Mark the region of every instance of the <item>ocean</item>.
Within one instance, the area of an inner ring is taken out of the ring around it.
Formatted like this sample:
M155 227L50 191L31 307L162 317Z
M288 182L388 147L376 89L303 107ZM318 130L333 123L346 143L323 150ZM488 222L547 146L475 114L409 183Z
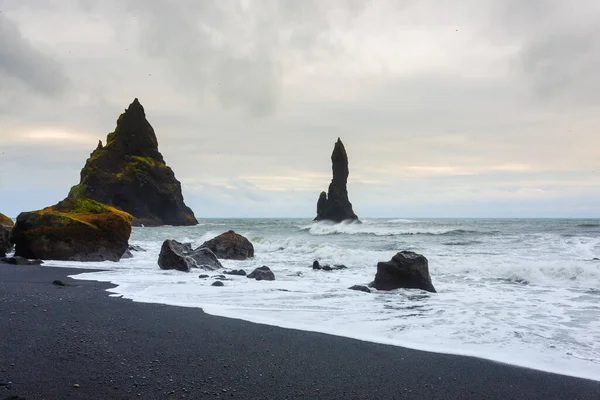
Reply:
M307 219L206 219L192 227L142 227L133 229L130 242L147 250L119 262L85 263L49 261L44 265L86 268L102 268L104 272L85 272L72 277L76 279L106 281L117 285L110 293L135 301L201 308L210 314L288 328L312 331L434 352L467 355L560 374L600 380L600 259L600 220L566 219L365 219L362 224L314 222ZM262 265L269 266L276 276L276 281L257 281L230 275L222 288L210 286L214 279L199 279L198 274L219 274L195 269L192 273L159 270L157 260L162 242L168 238L197 245L230 229L247 237L255 246L255 258L243 261L221 260L225 269L244 269L247 273ZM400 250L416 251L428 257L431 277L438 293L429 293L418 290L377 291L366 293L347 289L354 284L365 285L373 280L377 262L390 260ZM314 259L323 264L345 264L349 269L332 271L312 270Z

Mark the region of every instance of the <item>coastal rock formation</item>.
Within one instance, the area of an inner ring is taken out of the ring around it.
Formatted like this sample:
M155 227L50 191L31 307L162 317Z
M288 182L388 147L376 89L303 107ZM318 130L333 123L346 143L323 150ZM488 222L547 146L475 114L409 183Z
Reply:
M352 205L348 199L347 184L347 180L349 175L348 160L345 148L339 137L331 154L333 177L328 189L328 193L322 192L319 197L317 204L317 215L314 220L316 221L327 220L338 222L346 220L357 220L358 218L352 209Z
M4 257L7 253L11 251L13 246L10 240L10 233L14 225L13 221L8 217L0 213L0 257Z
M340 265L334 265L332 268L330 265L326 264L321 265L317 259L313 263L312 268L315 270L321 270L328 271L346 269L348 268L344 265L338 264Z
M247 278L254 279L259 280L257 281L264 280L268 280L270 281L275 280L275 276L273 272L271 271L269 267L265 266L261 266L263 267L256 268L254 271L247 275Z
M245 271L242 269L237 270L225 271L224 274L229 275L245 276L247 275Z
M393 256L392 260L385 262L379 262L377 265L377 272L374 280L370 285L378 290L390 290L400 288L409 288L420 289L435 293L436 291L432 283L428 268L428 261L423 255L408 251L402 251Z
M218 258L223 259L244 260L248 258L254 257L254 248L251 242L243 236L236 233L232 230L231 230L203 243L200 247L210 249Z
M76 261L118 261L127 249L131 228L132 216L125 212L89 199L74 199L68 198L55 205L36 211L24 212L18 215L16 223L12 231L12 240L15 245L15 256L21 256L30 259L61 260Z
M185 272L189 272L191 268L201 268L207 270L215 270L223 267L213 252L207 248L200 248L193 250L187 244L183 244L175 240L165 240L162 245L158 260L158 264L160 268L166 270L173 269Z
M362 291L362 292L371 293L371 290L367 287L363 285L354 285L348 288L351 290Z
M172 170L166 165L162 155L158 150L158 143L154 130L147 120L142 106L136 98L118 119L115 131L108 134L105 146L100 142L87 160L80 174L80 183L72 187L68 197L75 198L89 198L116 207L129 213L134 217L133 224L150 226L167 225L196 225L197 221L191 209L184 204L180 182L176 179Z

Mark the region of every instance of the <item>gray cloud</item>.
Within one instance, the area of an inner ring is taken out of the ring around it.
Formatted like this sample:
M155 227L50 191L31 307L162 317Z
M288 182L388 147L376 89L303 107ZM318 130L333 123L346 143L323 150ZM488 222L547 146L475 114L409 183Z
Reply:
M23 37L16 23L9 19L4 13L0 13L0 85L4 88L13 86L15 81L40 95L54 97L63 93L68 85L68 80L61 67L54 59L35 48L27 39Z
M331 147L338 136L343 138L350 156L350 196L359 215L449 216L486 215L594 214L600 211L589 199L600 199L595 170L600 171L597 103L600 11L595 1L579 1L576 7L559 0L470 0L458 4L428 0L378 1L240 1L216 2L140 0L124 2L104 0L50 0L25 2L9 0L11 20L0 25L7 31L14 55L0 67L2 91L11 95L1 97L0 141L11 155L0 160L0 209L17 209L26 189L44 187L26 205L41 207L56 201L75 181L89 151L114 128L116 118L134 97L139 97L158 136L161 152L182 183L187 202L199 216L312 216L318 193L329 185ZM40 77L20 64L44 66ZM50 77L68 76L68 84L50 81Z

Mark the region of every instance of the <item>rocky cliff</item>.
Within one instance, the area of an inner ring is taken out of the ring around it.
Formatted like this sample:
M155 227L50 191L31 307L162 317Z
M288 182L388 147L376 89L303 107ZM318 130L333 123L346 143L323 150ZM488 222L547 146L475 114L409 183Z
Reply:
M339 138L338 138L331 156L332 163L333 177L328 189L328 193L322 192L317 203L317 215L314 221L329 220L339 222L346 220L357 220L358 218L352 209L352 205L348 199L347 182L349 174L347 153L343 144Z
M162 155L158 150L158 143L154 130L146 118L144 108L136 98L118 119L116 129L107 136L106 144L99 143L96 149L92 152L80 174L81 178L79 184L71 188L69 195L71 199L87 198L109 205L130 213L134 217L133 224L150 226L165 225L196 225L197 221L191 209L184 204L180 182L176 179L172 170L166 165Z

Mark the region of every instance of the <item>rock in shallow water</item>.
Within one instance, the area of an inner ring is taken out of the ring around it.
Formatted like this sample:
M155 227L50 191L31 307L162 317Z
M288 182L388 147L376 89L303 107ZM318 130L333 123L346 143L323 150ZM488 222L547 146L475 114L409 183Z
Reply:
M354 285L348 288L351 290L362 291L362 292L371 293L371 291L367 286L359 285Z
M221 281L216 281L212 283L211 286L218 286L216 287L224 286L224 283Z
M200 247L210 249L218 258L223 259L244 260L248 258L254 257L254 248L251 242L243 236L236 233L232 230L231 230L203 243Z
M358 218L352 209L352 205L348 199L347 182L349 174L347 153L343 144L339 138L338 138L331 156L332 163L333 177L328 189L328 193L322 192L319 197L317 204L317 215L314 220L316 221L327 220L338 222L346 220L357 220Z
M171 269L187 272L192 268L202 268L208 270L214 270L222 268L222 266L213 252L206 248L199 248L191 251L191 247L174 240L164 240L158 260L159 267L166 270Z
M435 293L436 291L432 283L428 268L428 261L423 255L408 251L402 251L394 255L390 261L377 263L377 272L374 280L370 285L378 290L391 290L399 288L420 289Z
M265 266L264 266L257 268L251 273L247 275L247 278L259 280L268 280L270 281L275 280L275 276L273 272L271 271L269 267Z
M230 275L245 276L247 275L245 271L242 269L237 270L225 271L224 274Z

